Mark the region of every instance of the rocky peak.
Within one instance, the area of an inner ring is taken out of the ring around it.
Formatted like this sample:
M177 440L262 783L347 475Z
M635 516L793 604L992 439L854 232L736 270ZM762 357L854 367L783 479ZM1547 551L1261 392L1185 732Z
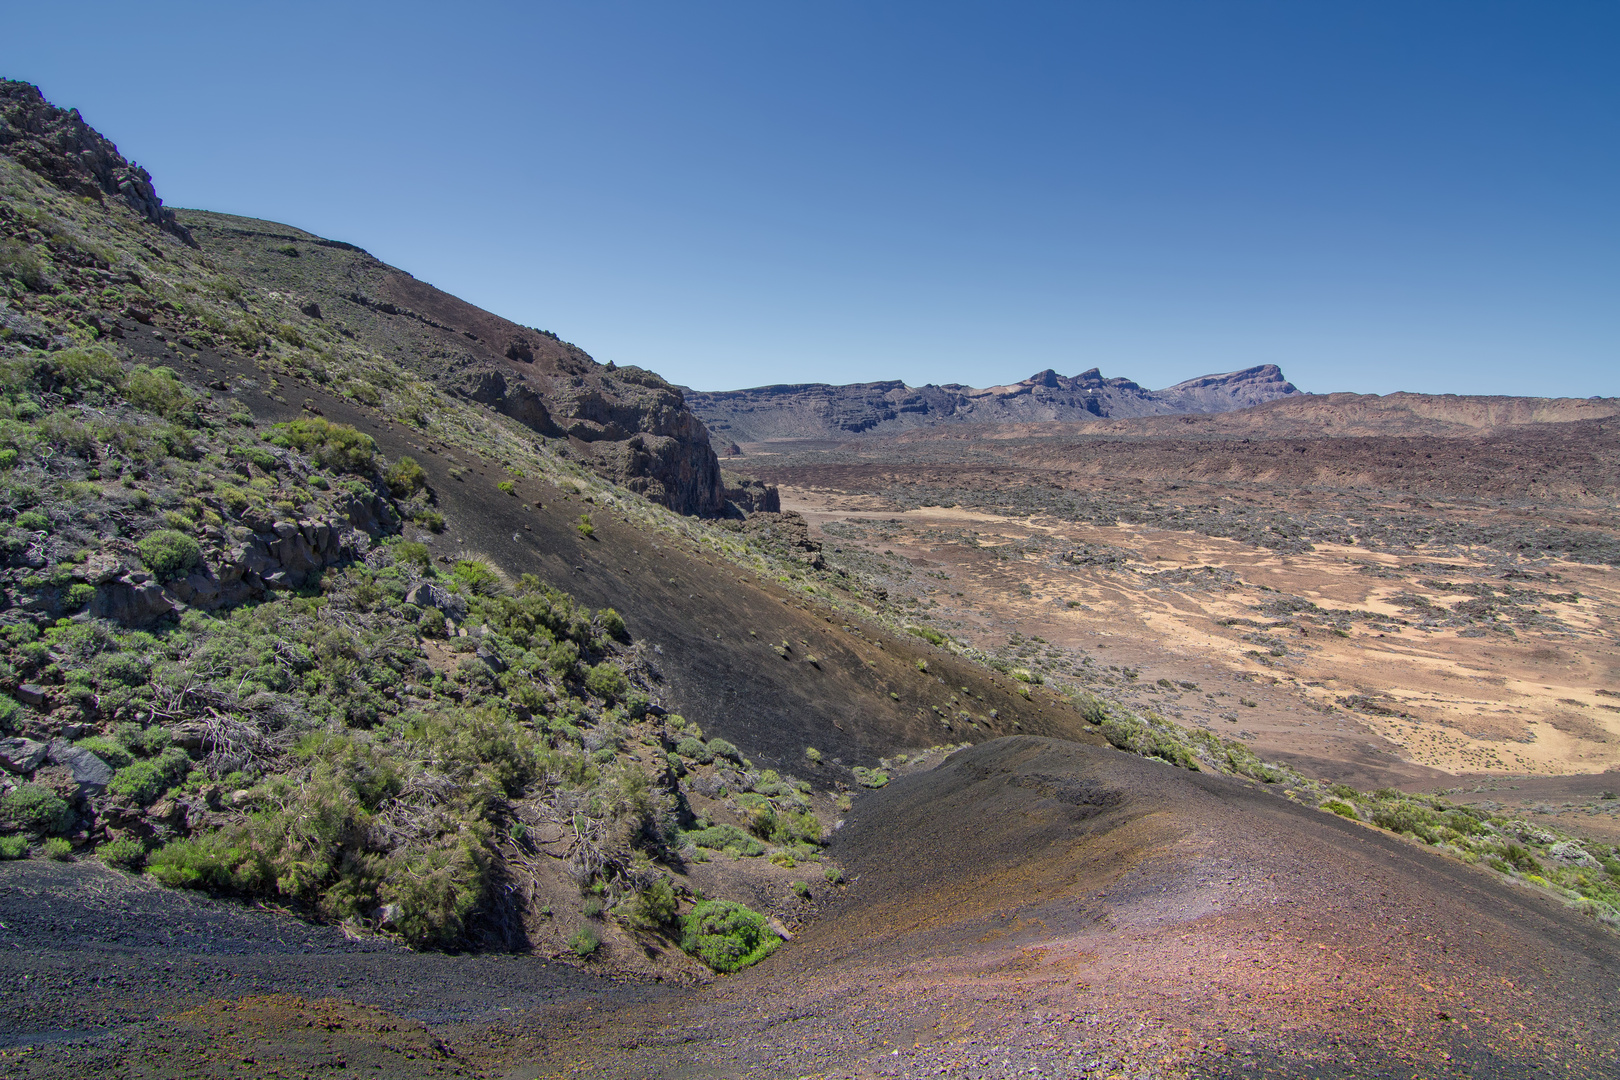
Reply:
M65 191L101 200L108 196L121 198L137 215L194 247L195 241L156 194L147 170L121 156L116 146L88 125L76 109L63 110L48 103L36 86L25 82L0 79L0 150Z

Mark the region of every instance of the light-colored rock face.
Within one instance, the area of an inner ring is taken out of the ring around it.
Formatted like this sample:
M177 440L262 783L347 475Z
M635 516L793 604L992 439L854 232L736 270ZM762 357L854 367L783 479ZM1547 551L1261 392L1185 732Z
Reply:
M1104 378L1096 368L1069 378L1049 369L1016 383L986 388L956 385L911 387L897 381L836 386L822 384L788 385L714 393L685 391L686 402L713 432L727 440L755 441L802 438L845 438L954 423L1000 423L1098 420L1103 418L1226 412L1300 394L1275 365L1264 365L1237 372L1204 376L1161 390L1151 390L1124 378Z

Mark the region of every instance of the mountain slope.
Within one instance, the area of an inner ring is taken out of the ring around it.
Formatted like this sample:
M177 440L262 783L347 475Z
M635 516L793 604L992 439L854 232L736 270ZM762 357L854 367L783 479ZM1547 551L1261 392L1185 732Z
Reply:
M1105 379L1096 368L1070 378L1048 369L1018 383L981 389L957 385L910 387L898 381L835 386L824 384L781 385L726 392L685 391L686 400L716 435L739 442L839 438L961 423L995 423L1090 420L1099 418L1223 412L1300 394L1275 365L1263 365L1232 373L1204 376L1155 392L1124 378Z

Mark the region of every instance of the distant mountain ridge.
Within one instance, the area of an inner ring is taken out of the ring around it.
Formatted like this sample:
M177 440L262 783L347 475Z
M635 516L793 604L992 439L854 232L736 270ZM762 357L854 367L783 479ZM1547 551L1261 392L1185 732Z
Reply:
M1234 372L1202 376L1156 391L1124 378L1104 378L1097 367L1068 378L1049 368L1017 383L979 389L958 384L910 386L898 380L844 385L814 384L777 385L735 391L703 392L682 388L686 403L721 443L824 438L846 439L853 435L889 433L956 422L989 423L1072 421L1234 411L1301 393L1274 364L1266 364Z

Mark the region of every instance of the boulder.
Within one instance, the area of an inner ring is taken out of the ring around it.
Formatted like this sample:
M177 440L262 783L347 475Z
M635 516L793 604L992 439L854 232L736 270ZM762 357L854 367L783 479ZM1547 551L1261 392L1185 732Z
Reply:
M130 574L116 580L98 586L89 608L92 617L111 619L127 626L135 626L149 623L175 610L177 605L165 593L160 585L152 581L136 582Z
M46 744L25 738L16 737L0 739L0 766L14 773L21 774L30 773L45 760L48 748Z
M111 781L115 770L92 752L76 746L64 739L56 739L51 742L47 750L48 761L68 768L81 795L99 794Z
M1552 845L1548 852L1551 858L1567 866L1590 868L1597 868L1601 864L1577 843L1572 841L1563 841Z
M412 588L406 595L406 602L422 607L431 607L438 610L447 617L459 622L466 618L468 610L467 602L464 598L434 583L424 582Z

